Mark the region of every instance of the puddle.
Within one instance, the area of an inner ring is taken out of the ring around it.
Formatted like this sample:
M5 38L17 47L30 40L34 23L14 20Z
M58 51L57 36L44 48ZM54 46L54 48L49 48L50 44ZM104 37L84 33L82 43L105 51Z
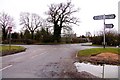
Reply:
M85 71L90 73L101 78L118 78L119 77L118 72L118 66L114 65L107 65L105 64L101 66L102 65L94 65L90 63L85 63L75 62L74 64L76 67L78 72Z

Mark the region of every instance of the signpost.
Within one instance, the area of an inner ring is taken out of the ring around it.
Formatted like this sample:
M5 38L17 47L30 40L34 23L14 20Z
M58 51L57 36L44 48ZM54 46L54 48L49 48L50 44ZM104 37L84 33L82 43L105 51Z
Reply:
M115 17L115 14L108 14L110 15L105 15L105 19L115 19L116 15ZM94 16L93 19L96 20L103 20L104 19L104 15L97 15L99 16Z
M106 44L105 43L105 13L103 18L104 20L104 36L103 40L104 42L103 47L104 49Z
M8 27L9 37L9 52L11 49L11 35L12 27Z
M104 36L103 43L104 41L103 46L105 49L105 29L108 28L113 28L115 26L112 24L105 24L105 19L115 19L116 15L115 17L115 14L109 14L107 15L103 14L105 15L101 15L95 16L92 18L95 20L103 20L104 22Z
M105 24L105 28L113 28L115 26L112 24Z
M115 19L116 15L115 17L115 14L108 14L110 15L105 15L105 19Z
M104 15L100 15L98 16L94 16L93 19L96 20L102 20Z

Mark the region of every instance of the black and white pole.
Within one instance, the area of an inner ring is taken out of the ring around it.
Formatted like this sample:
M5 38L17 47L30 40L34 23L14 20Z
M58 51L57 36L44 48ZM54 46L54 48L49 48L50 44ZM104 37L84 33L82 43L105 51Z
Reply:
M104 22L104 29L103 40L103 47L104 49L106 45L105 42L105 26L106 28L105 23L105 13L103 18Z

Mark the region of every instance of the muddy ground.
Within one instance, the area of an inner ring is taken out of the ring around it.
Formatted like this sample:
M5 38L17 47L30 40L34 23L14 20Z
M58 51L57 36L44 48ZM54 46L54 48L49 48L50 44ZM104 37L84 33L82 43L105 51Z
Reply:
M79 57L79 61L82 62L89 62L95 64L102 64L100 65L105 64L116 65L120 65L120 55L118 54L107 52L105 53L101 53L97 55L95 55L84 57L83 56Z

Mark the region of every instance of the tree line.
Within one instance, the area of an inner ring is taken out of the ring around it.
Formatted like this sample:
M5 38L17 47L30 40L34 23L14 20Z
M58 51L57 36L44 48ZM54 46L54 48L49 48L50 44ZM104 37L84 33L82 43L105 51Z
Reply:
M57 43L61 42L72 43L89 42L90 41L94 43L92 44L102 45L103 41L103 32L95 36L91 36L91 33L89 32L86 33L86 36L84 36L76 37L75 34L72 33L72 26L74 25L78 25L79 21L79 19L78 18L74 16L74 12L75 13L79 11L79 9L75 9L73 4L70 2L66 2L68 3L50 4L49 8L48 6L48 11L45 13L47 17L48 18L44 19L38 14L34 13L24 12L20 13L20 20L19 22L23 27L20 33L17 32L11 33L12 42L17 43L25 43L29 44L36 43L49 43L53 42ZM8 14L4 12L1 12L0 15L0 26L2 30L2 42L4 43L8 43L9 39L8 27L19 27L15 25L15 23L13 17ZM107 32L106 33L106 44L112 46L120 45L120 35L113 31L109 31ZM64 32L67 32L67 34L65 33ZM85 40L88 39L89 37L89 40ZM62 32L63 31L63 34Z
M30 35L30 39L33 40L37 39L37 37L38 37L45 35L49 35L53 37L51 37L53 42L60 42L61 40L61 31L64 30L71 31L72 29L72 24L76 24L80 21L77 20L79 19L75 17L72 15L80 10L76 9L74 9L74 5L70 2L69 1L66 3L52 4L48 7L49 9L46 13L47 17L48 15L47 19L44 19L39 15L35 13L24 12L20 13L20 25L24 26L23 27L24 32L20 34L24 34L23 33L25 34L23 35L28 34ZM16 27L15 24L13 17L12 17L6 13L4 12L2 13L0 13L0 24L2 31L2 39L3 41L8 40L8 35L9 37L8 31L8 27ZM49 32L52 28L53 31ZM44 32L44 34L42 35L42 32ZM40 33L41 35L37 35ZM16 35L16 33L13 34ZM28 36L27 38L29 39Z
M12 39L11 39L11 43L13 43L13 44L33 44L33 43L49 43L49 42L52 42L54 40L52 39L52 34L49 32L46 29L42 28L41 30L38 30L34 33L34 35L31 34L30 31L28 30L27 29L23 32L18 33L18 32L11 33L11 37ZM8 44L9 43L9 40L5 40L3 41L4 44ZM10 35L8 34L8 36ZM32 38L34 38L32 39ZM34 37L33 36L34 36ZM38 37L39 36L39 37Z

